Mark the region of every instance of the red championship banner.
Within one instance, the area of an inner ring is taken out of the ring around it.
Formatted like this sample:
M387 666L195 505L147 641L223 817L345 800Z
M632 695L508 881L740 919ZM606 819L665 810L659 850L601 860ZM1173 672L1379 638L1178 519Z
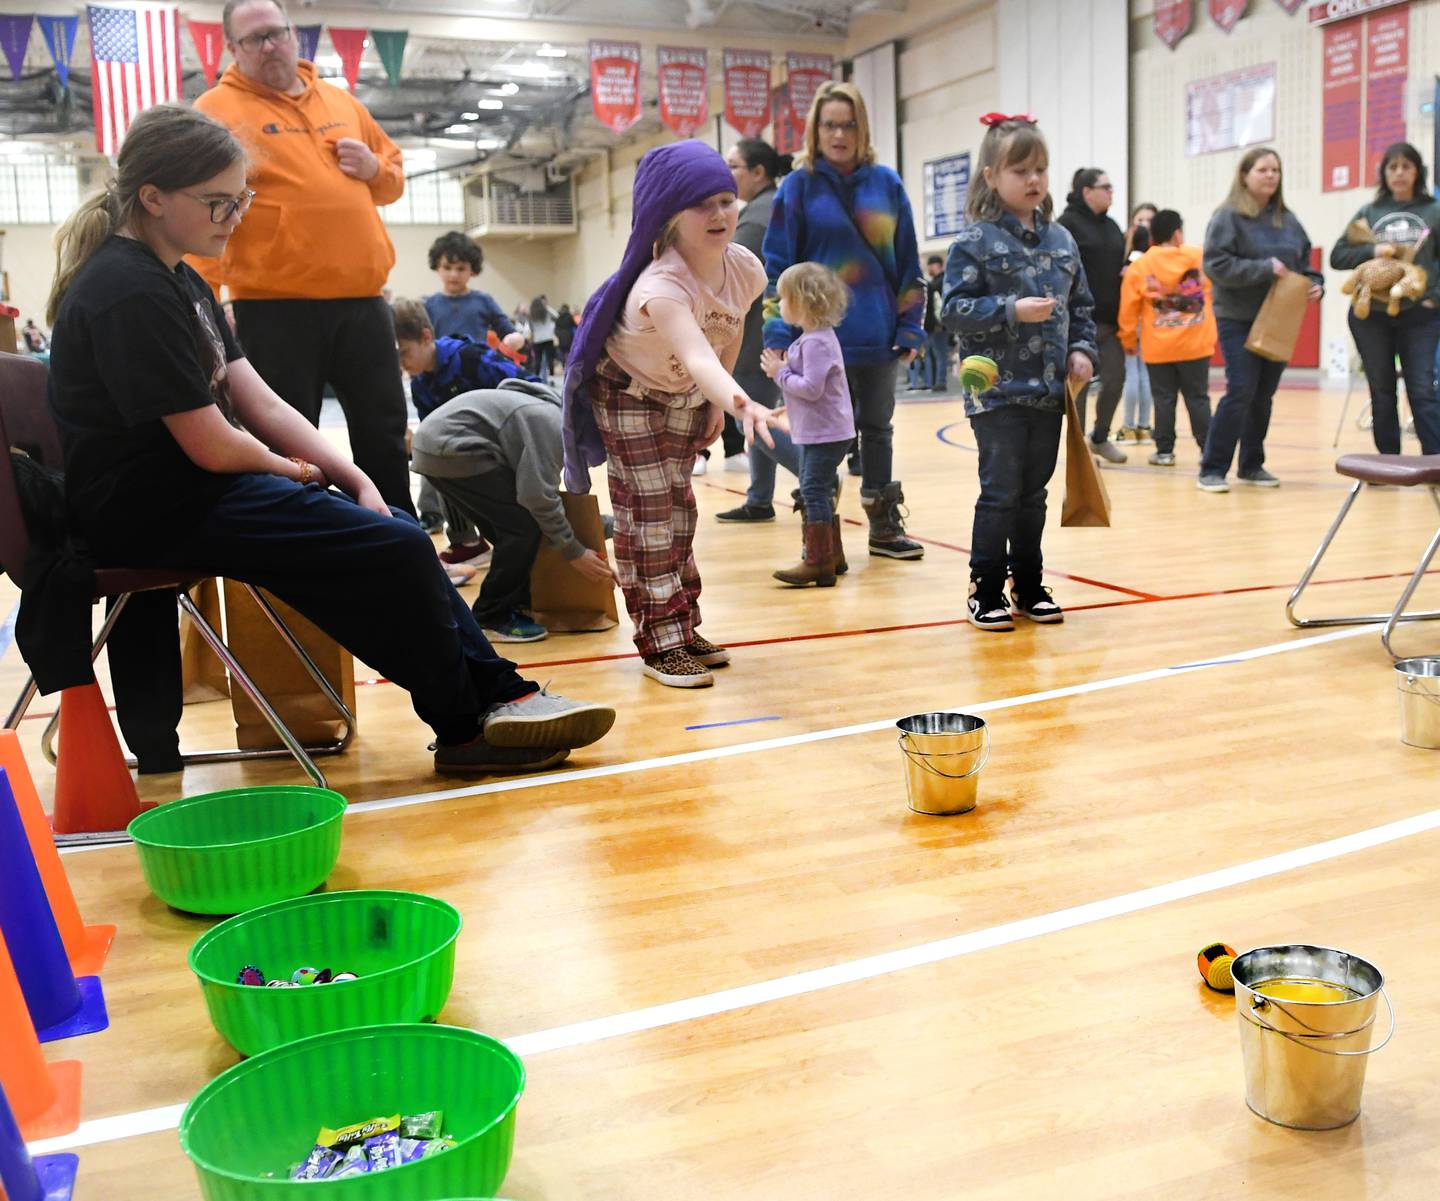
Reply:
M1231 32L1240 19L1245 15L1249 0L1208 0L1208 10L1214 23L1227 33Z
M706 50L660 46L657 48L659 112L662 122L682 138L691 137L708 119L709 86Z
M217 79L219 66L225 45L225 39L222 22L207 22L187 19L187 23L208 87L214 87Z
M770 120L770 94L771 55L767 52L725 49L723 53L723 61L726 121L744 137L758 137Z
M1194 0L1156 0L1153 17L1156 36L1172 50L1192 30L1194 13Z
M774 87L771 98L772 128L771 145L780 155L794 155L803 148L804 126L792 120L788 84L783 83Z
M1304 1L1304 0L1275 0L1287 13L1294 14Z
M1322 25L1366 14L1381 9L1409 3L1411 0L1322 0L1324 2L1312 4L1308 10L1308 22L1313 25Z
M815 93L821 85L833 77L834 69L834 56L788 52L786 57L787 71L787 86L790 118L793 123L802 130L807 120Z
M615 134L623 133L638 121L641 115L640 82L640 43L602 40L590 40L589 45L591 72L592 104L596 118Z
M1322 189L1326 192L1347 190L1360 185L1362 73L1363 69L1363 20L1353 20L1325 27L1323 31L1322 102Z
M1374 182L1385 149L1392 144L1406 139L1405 98L1408 82L1410 12L1407 7L1366 17L1366 78L1364 179L1358 182Z

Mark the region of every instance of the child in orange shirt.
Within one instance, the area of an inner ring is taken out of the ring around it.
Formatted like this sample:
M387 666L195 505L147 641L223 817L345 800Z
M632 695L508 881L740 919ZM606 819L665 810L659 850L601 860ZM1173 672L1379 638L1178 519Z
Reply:
M1211 283L1202 268L1202 247L1185 244L1182 217L1173 210L1161 210L1151 221L1151 248L1129 265L1123 275L1119 311L1119 336L1128 353L1135 353L1140 329L1144 331L1144 355L1153 397L1155 451L1148 460L1154 466L1175 466L1177 393L1184 396L1193 435L1203 453L1211 417L1208 389L1209 365L1216 346L1217 330L1211 298Z

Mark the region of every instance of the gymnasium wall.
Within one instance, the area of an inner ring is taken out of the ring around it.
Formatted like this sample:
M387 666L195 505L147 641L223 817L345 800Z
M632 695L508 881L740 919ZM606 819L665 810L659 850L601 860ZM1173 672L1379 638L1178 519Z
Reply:
M1229 35L1211 21L1204 0L1197 0L1194 27L1172 52L1155 36L1153 23L1154 0L1133 0L1131 7L1131 167L1135 198L1178 209L1187 221L1187 237L1199 244L1209 217L1228 192L1242 150L1192 156L1186 154L1186 85L1249 66L1276 63L1275 146L1283 158L1285 200L1300 219L1314 244L1328 250L1360 205L1374 192L1374 180L1345 191L1322 193L1322 30L1306 21L1307 2L1290 15L1274 0L1250 0L1247 12ZM1434 94L1434 64L1440 61L1440 0L1411 0L1409 41L1410 75L1406 97L1407 136L1430 162L1435 116L1420 109ZM1321 316L1321 367L1327 367L1337 349L1343 359L1353 350L1346 325L1348 299L1338 289L1348 273L1327 270L1327 294Z

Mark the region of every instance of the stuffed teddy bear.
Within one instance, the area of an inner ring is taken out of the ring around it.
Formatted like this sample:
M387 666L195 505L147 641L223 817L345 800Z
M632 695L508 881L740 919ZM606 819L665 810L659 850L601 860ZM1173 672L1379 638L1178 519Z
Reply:
M1425 269L1411 261L1418 246L1397 251L1397 257L1376 257L1359 265L1342 287L1342 292L1352 296L1355 316L1363 321L1369 318L1374 300L1385 301L1388 316L1398 316L1402 301L1407 299L1417 301L1425 295L1429 278ZM1347 232L1347 240L1354 244L1375 243L1375 238L1367 223L1362 220L1352 223Z

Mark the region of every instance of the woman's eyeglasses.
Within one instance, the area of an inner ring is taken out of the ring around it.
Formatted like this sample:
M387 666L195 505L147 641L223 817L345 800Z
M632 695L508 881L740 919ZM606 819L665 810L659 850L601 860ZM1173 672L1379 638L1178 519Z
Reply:
M826 120L819 122L819 127L824 133L831 134L856 132L858 128L858 122L852 119L847 121L839 122Z
M182 193L188 197L208 206L211 214L211 223L222 224L238 213L243 217L250 207L256 195L254 190L248 189L237 196L217 199L198 196L188 192Z
M267 44L277 47L284 45L289 42L292 34L292 27L288 25L280 28L260 32L237 39L235 43L239 48L249 53L254 53L260 50Z

